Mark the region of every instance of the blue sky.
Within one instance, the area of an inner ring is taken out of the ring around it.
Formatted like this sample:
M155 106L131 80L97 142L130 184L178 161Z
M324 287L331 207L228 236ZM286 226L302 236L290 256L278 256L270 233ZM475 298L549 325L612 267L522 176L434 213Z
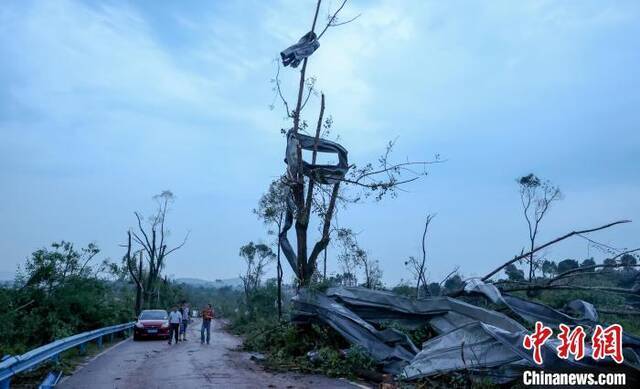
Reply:
M402 264L409 255L419 255L422 223L426 212L437 212L429 239L429 276L437 281L457 265L466 276L481 275L524 248L527 235L514 178L532 171L558 184L566 196L551 211L540 232L542 241L579 227L589 227L626 217L637 221L593 236L617 247L640 247L640 39L640 4L636 1L378 1L350 1L343 16L363 15L353 23L328 31L308 66L327 99L327 108L353 163L374 161L389 140L397 138L396 159L428 159L438 152L449 162L431 168L429 177L406 187L398 198L363 204L339 211L339 225L360 231L359 241L381 265L388 284L410 277ZM105 256L119 261L126 230L134 224L133 211L150 212L152 195L169 188L178 196L169 218L174 241L190 230L189 244L168 260L168 274L211 279L234 277L242 270L237 248L250 240L268 239L263 226L250 212L269 182L283 172L284 142L279 129L286 126L282 109L268 109L274 98L269 81L275 74L274 57L308 30L315 1L92 1L6 1L0 9L0 228L0 272L11 272L34 250L62 238L83 245L96 241ZM582 240L570 241L544 252L551 259L602 257ZM293 97L297 72L287 69L282 74L286 94ZM312 121L319 107L315 98L306 112ZM336 2L325 2L320 10L322 19ZM328 269L337 270L333 257Z

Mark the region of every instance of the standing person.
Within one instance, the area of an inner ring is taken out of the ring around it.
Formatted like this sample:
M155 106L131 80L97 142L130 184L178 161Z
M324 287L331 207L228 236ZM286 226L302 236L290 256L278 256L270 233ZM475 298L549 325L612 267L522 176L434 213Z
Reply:
M177 307L178 306L173 306L171 311L169 315L170 335L169 339L168 344L172 345L172 340L175 338L176 345L179 341L179 335L180 325L182 321L182 316L180 312Z
M210 332L211 322L214 316L214 311L210 303L202 311L202 316L201 339L201 344L204 344L205 340L205 330L206 332L206 343L209 344L210 342Z
M182 335L182 340L186 342L186 332L189 321L190 313L189 304L185 301L182 305L181 311L182 319L180 330L180 334Z

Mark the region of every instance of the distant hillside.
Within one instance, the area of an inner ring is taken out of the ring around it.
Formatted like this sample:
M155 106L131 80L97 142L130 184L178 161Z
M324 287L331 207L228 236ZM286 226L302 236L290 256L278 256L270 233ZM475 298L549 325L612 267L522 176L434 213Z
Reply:
M0 271L0 282L13 281L15 277L15 272L12 272Z
M213 281L206 280L195 278L178 278L174 280L179 283L183 283L188 285L209 287L220 288L224 287L241 288L242 286L242 282L239 278L221 279L217 279Z

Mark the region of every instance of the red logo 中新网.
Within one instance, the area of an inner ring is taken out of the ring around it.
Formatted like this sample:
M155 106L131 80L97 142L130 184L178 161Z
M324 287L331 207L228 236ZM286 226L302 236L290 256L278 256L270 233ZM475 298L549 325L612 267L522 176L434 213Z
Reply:
M622 327L618 324L614 324L604 328L600 325L596 325L591 338L592 350L591 357L595 360L599 360L610 356L616 363L622 363L624 359L622 352ZM556 337L560 340L560 344L556 349L558 357L564 359L568 359L571 354L576 361L582 359L585 354L585 343L586 333L582 326L577 326L572 329L568 325L559 324L560 333ZM542 347L553 334L552 328L546 326L541 322L537 321L535 325L535 331L531 334L525 335L523 342L524 349L533 350L533 361L540 366L543 362L542 355Z

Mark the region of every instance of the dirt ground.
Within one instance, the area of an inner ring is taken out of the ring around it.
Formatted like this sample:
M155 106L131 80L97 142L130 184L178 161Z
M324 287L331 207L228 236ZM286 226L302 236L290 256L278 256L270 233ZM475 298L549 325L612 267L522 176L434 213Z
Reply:
M273 373L265 371L250 359L250 353L235 351L241 343L240 339L224 331L220 322L216 320L212 323L211 345L200 345L200 320L195 320L188 329L187 341L172 345L162 340L133 341L128 339L103 352L79 368L73 375L64 378L58 386L63 389L79 389L92 388L96 389L135 388L314 388L355 388L364 386L341 379L334 379L322 376L287 373Z

